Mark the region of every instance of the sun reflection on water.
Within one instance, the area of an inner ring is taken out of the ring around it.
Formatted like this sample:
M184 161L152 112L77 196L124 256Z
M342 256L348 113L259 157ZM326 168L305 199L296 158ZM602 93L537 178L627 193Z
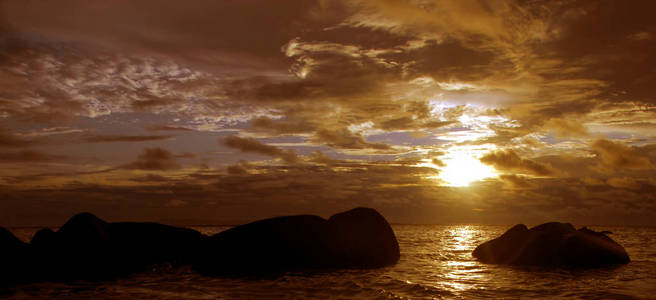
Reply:
M448 271L443 275L446 280L440 284L449 290L456 291L464 291L472 288L472 281L486 275L480 273L479 264L471 258L471 253L477 242L477 237L480 233L475 228L468 226L454 226L448 230L446 235L445 250L456 255L443 263L444 269Z

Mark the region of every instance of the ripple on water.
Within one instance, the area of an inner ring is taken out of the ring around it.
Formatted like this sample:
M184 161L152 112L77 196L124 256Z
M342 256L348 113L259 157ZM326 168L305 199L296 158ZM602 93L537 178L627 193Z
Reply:
M569 270L503 266L482 264L472 258L471 252L480 243L503 233L508 228L503 226L448 226L398 225L393 226L401 247L401 260L394 266L372 270L347 270L314 274L297 273L270 280L227 279L201 276L186 268L162 268L111 282L44 283L18 286L13 296L17 298L90 298L117 299L134 298L157 299L182 299L250 298L263 299L281 298L350 299L406 299L455 298L478 299L549 298L649 298L656 294L656 228L608 227L593 228L597 230L611 230L613 238L625 246L633 261L625 266L587 270ZM198 227L204 234L213 234L228 227ZM29 240L35 231L23 229L19 233L24 240Z

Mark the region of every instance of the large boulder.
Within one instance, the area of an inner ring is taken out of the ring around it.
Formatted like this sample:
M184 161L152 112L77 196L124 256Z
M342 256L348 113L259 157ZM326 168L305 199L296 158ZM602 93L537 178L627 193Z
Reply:
M391 227L384 217L375 210L370 208L356 208L351 210L333 215L328 220L332 233L336 241L339 264L349 267L370 268L380 267L392 264L398 261L400 256L400 249L394 233Z
M109 224L110 241L112 250L121 261L125 268L134 267L141 270L143 267L164 262L175 264L188 264L192 256L197 252L201 241L204 237L201 233L195 230L149 222L118 222Z
M528 265L574 267L596 267L606 265L630 263L630 258L623 247L611 239L604 233L592 231L584 227L578 230L568 223L550 222L529 229L523 224L516 225L499 237L481 244L473 251L472 255L482 262L489 263L517 265Z
M183 263L188 262L191 255L196 252L202 238L201 234L194 230L153 223L142 223L130 222L108 223L89 213L82 213L74 216L56 232L49 229L43 229L37 232L30 243L35 261L34 280L52 280L97 279L109 278L143 270L153 265L161 263Z
M369 268L380 267L396 263L399 258L399 245L390 226L378 212L369 208L358 208L332 216L329 221L317 216L307 215L289 216L266 219L235 227L210 237L202 247L197 259L192 266L199 273L227 276L256 276L279 275L285 272L301 270L323 270L341 268Z
M28 245L19 239L7 229L0 227L0 287L7 285L23 281L28 274L28 268L29 264Z

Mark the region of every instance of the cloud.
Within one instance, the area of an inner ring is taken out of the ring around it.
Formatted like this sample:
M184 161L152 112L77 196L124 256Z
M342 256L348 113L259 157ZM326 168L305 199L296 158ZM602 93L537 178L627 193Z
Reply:
M228 174L235 175L244 175L249 174L249 169L253 168L253 166L246 161L242 160L237 164L233 165L227 167L226 172L227 170Z
M152 126L147 126L147 129L151 131L192 131L194 130L184 127L175 126L165 125L150 125Z
M316 149L308 159L311 162L327 165L333 165L342 162L341 160L331 158L321 151L317 150Z
M169 139L173 137L169 135L97 135L93 136L88 136L83 138L83 141L91 143L101 143L124 142L142 142L162 140Z
M602 163L607 167L615 169L615 171L625 169L634 169L638 170L645 169L652 169L654 166L647 156L639 151L620 142L615 142L604 139L600 139L593 142L590 146L597 155Z
M445 167L446 165L443 161L437 158L434 158L430 161L435 165L441 167Z
M76 133L83 132L87 131L87 129L74 128L66 127L46 127L23 134L21 135L26 136L32 137L45 136L56 135Z
M557 136L564 138L573 137L578 137L585 136L589 135L587 128L580 123L574 120L560 119L551 119L545 123L544 127L548 129L552 130L556 132Z
M613 187L618 188L622 188L627 189L636 190L641 188L641 184L639 182L632 178L628 177L614 177L607 180L607 184Z
M523 188L528 188L532 186L532 185L529 180L526 176L520 176L513 174L503 174L498 177L506 184L507 187L516 189Z
M447 126L456 122L454 121L430 121L432 120L424 121L420 121L408 116L403 116L405 117L396 118L383 121L377 124L377 128L385 130L408 130L429 129L433 129Z
M64 156L47 154L39 151L25 150L24 151L8 152L0 153L0 162L41 162L60 161L66 157Z
M273 146L262 143L252 138L243 138L233 135L224 138L220 141L222 145L240 150L241 152L254 153L280 158L284 161L288 163L294 163L297 161L297 157L296 153L292 150L286 150Z
M31 146L36 144L36 142L32 140L25 139L17 136L13 134L8 130L4 129L0 127L0 147L11 147L9 148L24 147Z
M166 182L170 181L170 179L164 176L156 174L146 174L146 175L134 177L130 178L131 181L142 183L151 183Z
M393 148L391 146L383 143L372 143L365 140L360 134L356 134L345 128L333 130L327 129L321 129L317 131L313 137L313 141L320 143L324 143L332 147L344 149L365 149L388 150Z
M136 161L135 161L122 167L128 169L149 170L158 171L162 171L179 169L180 165L176 161L174 155L165 149L156 147L157 148L145 148L142 153L138 156Z
M315 125L305 120L281 121L274 121L267 117L260 117L252 120L252 127L256 129L279 134L285 134L306 133L311 132L315 129Z
M515 172L521 174L526 174L542 176L546 176L555 174L555 172L551 166L527 159L523 159L516 154L513 150L501 150L497 151L493 151L481 157L480 161L486 164L492 165L496 170L507 172Z
M106 212L119 211L140 218L171 214L252 218L291 213L330 213L356 205L372 205L399 221L450 222L532 222L565 219L607 223L653 223L655 186L645 180L654 176L656 115L654 90L656 51L652 2L611 0L602 4L590 1L323 1L283 0L274 2L238 1L163 2L154 0L112 2L0 0L0 128L0 145L6 167L0 171L1 221L42 213L62 214L63 209L93 208ZM499 169L500 179L477 182L465 189L444 187L431 178L444 163L437 153L450 154L453 146L475 146L479 149L513 149L490 152L480 160ZM169 150L134 148L148 142L165 141ZM202 170L182 168L194 156L205 166ZM216 154L216 139L234 151L228 155ZM252 136L285 142L284 147L243 136ZM249 154L261 154L287 162L261 161ZM161 209L180 200L188 204L169 211ZM134 170L169 171L140 176ZM44 207L42 198L59 205ZM66 153L65 161L50 153ZM420 167L431 159L434 167ZM244 135L224 137L239 131Z

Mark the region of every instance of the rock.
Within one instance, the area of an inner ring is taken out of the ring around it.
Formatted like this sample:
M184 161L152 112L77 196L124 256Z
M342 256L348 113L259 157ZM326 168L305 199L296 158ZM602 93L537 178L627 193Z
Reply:
M624 248L603 233L590 230L584 227L578 230L568 223L550 222L529 229L523 224L516 225L499 237L481 244L473 251L472 255L482 262L489 263L519 265L559 266L568 267L596 267L606 265L629 263L630 259Z
M0 227L0 287L24 281L28 273L27 267L29 263L28 245L19 239L8 230L4 228Z
M123 264L128 263L126 267L134 266L138 269L147 266L164 262L175 264L188 264L191 256L198 251L198 247L203 237L201 233L195 230L148 222L120 222L118 223L110 223L109 228L111 247L112 251L121 259Z
M33 280L69 280L82 279L89 280L111 278L144 270L153 265L163 263L184 263L189 261L192 254L197 251L197 247L202 239L202 235L194 230L153 223L122 222L116 223L108 223L89 213L81 213L73 217L56 232L47 229L43 229L36 233L31 242L37 267L35 268Z
M116 270L110 247L109 224L89 213L82 213L74 216L70 219L56 232L51 232L47 229L43 229L37 233L31 242L34 252L36 264L35 280L62 280L85 279L98 279L112 276Z
M56 234L52 229L48 228L43 228L35 233L35 234L30 242L30 245L37 248L46 247L54 242L56 238Z
M329 221L317 216L307 215L289 216L266 219L235 227L210 237L202 247L197 260L193 263L193 268L200 273L227 276L256 276L279 275L285 272L303 270L325 270L341 268L369 268L380 267L396 263L400 257L398 243L390 226L384 218L375 210L367 208L357 208L346 212L332 216Z
M227 275L257 275L276 274L296 270L326 270L338 268L374 268L392 264L399 260L399 247L393 231L384 218L375 209L358 208L333 216L328 220L316 216L306 215L271 218L236 227L207 238L196 230L146 222L126 222L108 223L89 213L76 214L57 231L45 228L36 233L29 245L19 240L7 230L0 228L0 244L3 255L0 259L0 274L3 284L13 284L19 282L109 279L146 269L156 264L192 264L194 269L204 273Z
M376 210L368 208L357 208L331 216L329 219L330 226L337 240L335 243L338 245L339 259L342 264L349 267L370 268L380 267L392 264L398 261L400 256L400 251L398 243L391 227L382 215L379 214Z

